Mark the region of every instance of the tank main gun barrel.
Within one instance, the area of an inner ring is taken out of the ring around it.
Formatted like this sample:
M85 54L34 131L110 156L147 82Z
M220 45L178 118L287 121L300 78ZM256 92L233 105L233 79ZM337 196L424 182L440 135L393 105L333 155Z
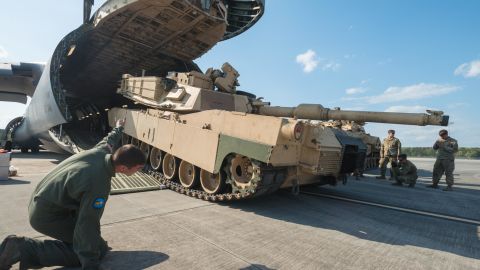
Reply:
M281 117L287 117L300 119L321 120L346 120L358 122L371 122L396 124L415 125L423 126L428 125L448 126L449 115L443 115L443 112L427 110L427 113L408 113L386 112L360 111L355 111L341 110L325 108L321 105L317 104L301 104L296 107L286 107L260 106L258 109L258 113L262 115Z

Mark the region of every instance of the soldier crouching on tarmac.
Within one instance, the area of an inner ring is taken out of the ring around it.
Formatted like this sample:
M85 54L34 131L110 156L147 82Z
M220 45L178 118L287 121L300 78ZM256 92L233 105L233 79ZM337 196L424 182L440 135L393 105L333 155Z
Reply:
M438 188L438 184L444 172L446 177L447 186L443 191L453 191L452 187L454 183L453 173L455 166L454 161L455 157L455 153L458 152L458 144L456 140L448 136L448 131L443 129L439 133L440 138L437 140L433 146L433 150L437 150L437 156L436 161L433 168L432 185L426 186L432 188Z
M382 143L380 153L380 159L379 164L381 175L376 177L378 179L385 179L387 164L397 160L398 156L401 152L401 143L399 139L395 137L395 130L388 130L388 137L384 139ZM391 179L393 177L392 170L390 170Z
M111 178L117 173L132 175L143 167L145 163L145 156L139 149L132 145L125 145L113 151L114 147L119 143L125 121L120 119L113 131L92 149L74 155L63 161L46 176L38 185L32 195L29 206L29 219L33 229L56 240L42 240L12 235L5 238L0 247L0 270L9 270L13 264L20 262L20 270L53 266L81 267L85 270L100 269L100 261L105 255L109 249L106 241L101 237L100 222L111 188Z
M416 167L411 161L407 160L407 154L400 154L398 157L398 163L394 161L392 163L392 169L394 173L394 177L396 182L392 183L392 185L402 186L403 183L407 184L410 189L414 187L418 178L417 171Z

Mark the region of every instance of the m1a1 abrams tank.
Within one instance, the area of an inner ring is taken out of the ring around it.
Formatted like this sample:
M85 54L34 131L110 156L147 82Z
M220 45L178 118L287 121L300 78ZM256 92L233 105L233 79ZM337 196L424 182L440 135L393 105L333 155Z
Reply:
M346 120L337 120L333 121L327 121L319 122L319 124L330 127L340 129L347 133L349 135L355 137L360 138L367 148L366 150L363 170L366 170L378 167L379 163L380 156L381 142L379 137L373 136L366 132L364 127L365 123L358 123L354 121ZM341 108L333 108L338 110Z
M151 169L150 174L158 177L162 182L175 191L211 201L250 198L270 193L282 188L313 184L335 184L339 181L345 181L347 175L362 166L367 148L362 140L333 128L319 125L311 120L345 120L363 122L377 122L416 125L448 125L448 117L441 112L431 112L423 114L347 111L329 109L317 104L302 104L296 107L274 107L249 93L237 91L239 73L226 62L220 70L208 69L205 74L195 71L184 73L170 72L167 77L135 77L124 75L118 93L133 102L120 108L113 108L108 111L109 123L112 127L117 119L126 118L123 143L137 144L147 155Z

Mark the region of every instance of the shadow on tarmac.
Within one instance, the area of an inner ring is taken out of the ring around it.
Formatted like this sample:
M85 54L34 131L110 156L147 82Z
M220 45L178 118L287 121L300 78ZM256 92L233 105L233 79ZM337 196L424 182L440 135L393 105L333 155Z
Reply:
M4 180L0 181L0 186L7 185L15 185L28 184L32 183L30 181L17 179L11 179L7 180Z
M101 270L140 270L149 268L159 264L169 259L168 255L160 252L148 251L110 251L103 260L101 266ZM56 268L56 270L78 270L81 268L72 268L63 267L59 268Z
M268 266L257 264L253 264L247 267L241 268L238 270L275 270L277 269L266 267Z
M71 155L64 154L60 154L48 151L41 151L38 153L22 153L18 151L13 151L11 156L13 160L17 158L22 159L50 159L60 161L62 161L70 156Z
M447 252L466 257L480 259L480 239L477 233L477 226L463 223L405 213L392 210L340 201L325 198L302 195L296 196L287 191L280 191L274 194L254 199L227 203L220 203L224 206L291 223L324 229L338 231L358 238L387 244L407 247L414 246ZM455 196L457 200L464 200L456 193L427 189L422 186L414 189L410 189L392 186L389 184L376 180L365 183L367 188L363 190L358 189L353 191L359 195L363 192L366 197L373 181L378 182L384 187L375 187L377 194L384 192L385 200L389 199L391 193L397 193L398 197L403 197L407 191L418 192L403 198L403 203L410 201L411 205L420 204L425 198L421 196L434 196L433 200L424 205L423 208L428 208L431 203L438 202L438 207L447 207L456 201L450 201L449 196ZM349 194L337 188L312 187L311 191L339 195ZM480 199L471 203L465 202L472 207L480 203ZM398 199L393 205L406 207ZM412 201L411 197L417 198ZM476 191L478 195L480 191ZM474 219L478 219L477 215Z

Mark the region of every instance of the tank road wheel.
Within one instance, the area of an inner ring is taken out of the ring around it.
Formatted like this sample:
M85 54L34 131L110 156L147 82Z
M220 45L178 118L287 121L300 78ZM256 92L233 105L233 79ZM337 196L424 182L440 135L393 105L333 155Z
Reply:
M122 145L130 144L129 143L131 139L130 136L124 133L122 135L121 141Z
M178 169L178 160L172 155L168 153L167 152L164 156L162 163L163 173L165 178L169 180L172 180L176 178Z
M203 189L203 190L209 194L215 194L223 192L223 190L225 186L225 175L221 172L214 174L211 173L202 169L200 173L200 182Z
M135 146L138 147L140 146L140 141L136 138L132 137L131 140L131 142L130 143Z
M160 170L162 163L162 151L159 149L154 147L151 149L150 158L151 159L149 159L151 167L155 170Z
M261 178L260 163L249 158L241 155L236 155L229 158L226 167L227 178L226 183L231 184L233 193L241 193L243 196L247 193L254 193Z
M187 188L191 188L197 185L199 176L199 170L197 167L190 163L185 161L186 160L182 160L180 163L178 172L179 180L181 185Z
M140 145L140 149L144 154L147 161L149 159L150 151L150 147L147 143L143 142L141 142Z

